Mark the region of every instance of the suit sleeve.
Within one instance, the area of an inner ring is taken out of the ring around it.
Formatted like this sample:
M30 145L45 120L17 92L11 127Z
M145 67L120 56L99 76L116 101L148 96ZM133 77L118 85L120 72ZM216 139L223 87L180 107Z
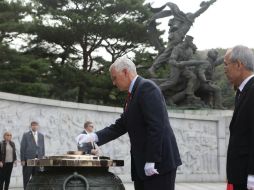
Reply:
M42 135L42 147L43 145L42 151L42 155L45 156L45 146L44 139L44 135Z
M13 144L13 157L14 155L13 160L16 161L17 160L16 147L14 142L12 142Z
M145 150L146 156L146 162L160 162L161 160L162 148L162 141L165 125L164 123L165 119L165 110L164 97L163 97L161 92L158 87L156 87L153 83L147 82L148 83L144 83L141 89L141 95L139 98L140 105L144 119L147 130L146 134L144 134L144 138L146 138L146 152Z
M250 119L250 125L249 123L250 131L250 144L251 142L249 152L250 157L249 155L248 168L248 175L254 175L254 119L253 115L254 111L254 100L252 95L251 97L251 101L249 105L250 107L249 115ZM250 94L254 95L254 89L252 89L252 93Z
M124 124L124 119L125 115L123 113L120 118L115 121L115 123L101 130L96 132L97 137L98 135L98 139L99 141L97 143L99 146L104 144L119 137L127 132L126 128Z
M26 161L25 155L26 143L25 134L23 134L20 147L20 157L21 161Z

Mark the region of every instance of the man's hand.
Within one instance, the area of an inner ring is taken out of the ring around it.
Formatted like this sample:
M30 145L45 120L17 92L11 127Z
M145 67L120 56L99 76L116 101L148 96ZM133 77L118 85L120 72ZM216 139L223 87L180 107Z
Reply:
M3 166L3 162L0 161L0 168L4 167Z
M79 144L91 142L97 142L98 137L97 136L95 133L92 133L88 134L81 134L76 137L76 142Z
M98 155L99 152L98 149L91 149L91 154L94 155Z
M144 169L146 177L147 176L151 176L155 174L159 174L157 170L158 169L153 168L155 167L155 163L151 163L147 162L145 165Z
M250 190L254 190L254 175L248 175L247 185L247 189Z

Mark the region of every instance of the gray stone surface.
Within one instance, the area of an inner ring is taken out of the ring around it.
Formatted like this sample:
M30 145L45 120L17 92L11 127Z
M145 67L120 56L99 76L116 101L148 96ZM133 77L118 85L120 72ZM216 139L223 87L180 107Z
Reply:
M175 190L225 190L226 188L226 184L224 183L176 183ZM127 190L134 190L133 184L131 183L125 183L124 185L126 189Z
M87 120L93 121L95 125L95 130L101 129L115 121L122 112L122 108L109 107L51 100L11 94L5 93L0 93L0 134L7 130L13 132L13 139L16 144L18 157L19 159L19 151L21 138L23 133L28 130L29 124L32 120L38 121L41 127L40 130L45 135L46 155L50 155L63 154L70 150L76 150L75 136L82 131L83 123ZM229 110L169 110L169 117L178 143L183 164L178 170L177 175L177 182L224 182L226 178L225 173L226 149L228 140L228 126L233 112ZM124 159L125 163L125 167L113 168L110 170L120 176L124 182L130 182L130 167L129 140L127 135L124 136L101 147L101 154L119 160ZM20 163L15 169L14 167L11 182L11 187L22 187L21 168Z
M226 188L226 184L224 183L176 183L175 190L225 190ZM126 190L134 190L133 183L125 183L124 185ZM24 190L21 188L10 188L10 190Z

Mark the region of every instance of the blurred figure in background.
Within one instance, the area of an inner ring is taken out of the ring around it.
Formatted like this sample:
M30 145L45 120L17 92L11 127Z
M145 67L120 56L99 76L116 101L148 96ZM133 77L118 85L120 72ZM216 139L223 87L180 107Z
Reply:
M96 142L90 142L86 143L78 143L78 150L81 151L82 151L86 154L98 155L99 151L98 152L98 148L95 143ZM82 133L80 134L88 134L93 132L94 131L94 127L92 122L90 121L86 121L84 124L84 129Z
M38 133L39 126L38 122L32 121L31 124L30 129L28 132L24 133L21 142L20 153L21 159L21 163L23 167L23 181L24 189L26 189L27 184L29 181L32 175L34 175L36 171L37 173L38 168L36 167L28 167L26 161L29 159L33 159L37 158L40 159L44 157L45 153L44 139L44 135L39 132Z
M10 139L12 139L12 134L9 132L5 132L3 136L3 138L4 140L0 142L0 190L8 190L13 166L14 164L16 167L17 163L16 150L14 142Z

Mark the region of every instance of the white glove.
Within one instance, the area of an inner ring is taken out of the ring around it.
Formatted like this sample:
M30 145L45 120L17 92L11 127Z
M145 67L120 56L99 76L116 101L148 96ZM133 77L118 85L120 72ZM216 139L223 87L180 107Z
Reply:
M91 142L98 142L98 137L95 133L91 133L89 134L81 134L76 137L76 142L79 144Z
M146 177L147 176L151 176L155 174L159 174L157 170L156 168L155 170L155 163L151 163L147 162L145 165L144 169Z
M254 175L248 175L247 184L247 189L250 190L254 190Z

